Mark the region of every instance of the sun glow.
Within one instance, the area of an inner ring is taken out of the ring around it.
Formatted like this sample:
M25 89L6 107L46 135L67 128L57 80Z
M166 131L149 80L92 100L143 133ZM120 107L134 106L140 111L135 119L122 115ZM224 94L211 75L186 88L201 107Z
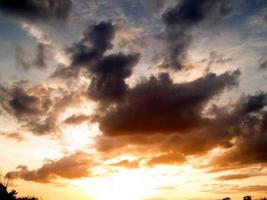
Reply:
M75 186L87 192L88 196L92 197L95 200L105 200L109 199L114 200L142 200L160 195L164 196L168 195L178 195L172 190L179 191L179 196L182 196L189 192L183 187L189 187L189 185L192 190L196 190L199 186L194 184L192 187L192 177L198 176L200 180L203 178L203 174L200 174L190 168L186 167L181 167L159 166L161 167L136 169L132 170L120 169L112 174L100 176L96 176L92 178L77 180L71 183ZM171 193L168 193L170 188Z
M127 199L128 200L141 200L148 196L153 195L153 184L148 176L145 176L144 171L137 170L139 171L122 171L118 173L112 174L111 176L94 178L81 180L75 182L75 185L79 187L86 192L96 200L105 200L110 199L123 200Z

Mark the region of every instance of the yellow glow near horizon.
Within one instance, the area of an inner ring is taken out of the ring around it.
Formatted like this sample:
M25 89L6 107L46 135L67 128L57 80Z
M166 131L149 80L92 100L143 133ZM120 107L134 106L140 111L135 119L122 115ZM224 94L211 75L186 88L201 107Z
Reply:
M127 199L128 200L141 200L148 196L153 194L153 188L151 188L151 181L148 177L143 175L139 173L122 172L118 173L112 175L108 177L95 178L78 181L74 184L86 192L96 200L105 200L110 199L123 200Z
M196 172L190 168L184 167L178 168L180 167L160 166L162 167L150 168L146 168L130 170L122 169L110 175L78 180L72 182L72 184L87 192L88 196L92 197L96 200L105 200L109 199L120 200L141 200L152 197L158 194L165 195L169 187L171 189L173 194L179 191L179 197L184 195L189 191L179 187L177 191L173 191L174 187L182 185L190 188L190 189L198 189L194 184L189 187L188 182L190 178L192 179ZM198 176L202 176L204 174L198 174ZM188 175L192 173L192 177Z

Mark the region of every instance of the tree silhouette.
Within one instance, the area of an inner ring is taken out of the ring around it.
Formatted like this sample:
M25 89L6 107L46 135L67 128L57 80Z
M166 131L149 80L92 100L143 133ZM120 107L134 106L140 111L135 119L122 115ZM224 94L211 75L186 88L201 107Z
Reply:
M19 198L15 197L17 196L17 192L14 190L10 190L12 191L8 192L8 186L4 185L5 184L0 183L0 199L3 200L38 200L37 198L33 197L23 197Z

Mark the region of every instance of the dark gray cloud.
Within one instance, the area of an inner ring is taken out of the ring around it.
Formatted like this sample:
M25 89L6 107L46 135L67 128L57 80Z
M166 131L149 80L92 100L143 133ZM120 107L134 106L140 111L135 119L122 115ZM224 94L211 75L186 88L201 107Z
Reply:
M127 92L128 86L124 80L129 77L132 73L132 69L134 65L138 62L139 58L139 54L132 54L128 55L120 54L113 54L102 58L92 70L93 74L92 80L88 90L89 96L93 99L103 102L110 102L117 101L124 97L125 93Z
M83 66L87 67L94 61L102 57L103 53L107 50L112 48L112 44L111 42L114 37L115 33L115 28L112 24L111 22L100 22L100 23L93 26L90 26L83 34L83 38L77 43L72 46L69 50L71 54L72 58L72 65L77 66Z
M210 110L212 117L207 118L201 114L205 106L214 96L221 93L223 89L236 85L239 72L225 73L221 75L209 74L203 77L190 82L178 84L173 83L167 74L162 74L158 77L153 77L138 84L127 92L124 100L95 119L99 121L103 135L97 138L96 146L99 151L108 152L112 150L120 152L127 150L129 144L131 144L131 152L140 151L144 155L150 151L161 153L163 157L150 158L152 163L158 161L159 164L164 161L166 155L166 162L176 164L176 160L184 156L185 161L187 155L203 154L216 147L221 147L227 150L213 159L207 166L212 168L212 171L240 168L256 164L267 164L265 148L267 144L267 115L265 110L267 102L267 94L263 92L253 95L244 96L231 107L214 107Z
M72 1L70 0L41 0L43 1L35 0L1 0L0 3L0 12L5 16L10 17L14 17L20 20L20 19L32 22L43 22L57 20L64 20L69 16L72 6Z
M183 0L178 2L176 6L168 9L163 13L162 18L165 25L165 35L163 36L166 40L168 44L168 51L161 66L166 68L179 69L183 68L183 63L186 58L188 49L192 40L191 32L192 28L197 27L202 23L211 24L216 23L220 21L231 12L232 8L232 2L228 0L205 0L201 1L195 0Z
M259 65L259 69L262 70L266 70L267 68L267 59L263 60L261 60Z
M15 88L13 92L12 93L12 98L9 102L10 106L14 112L16 114L14 115L20 116L40 113L42 111L42 107L46 105L44 105L39 104L41 103L38 97L36 96L27 94L22 88Z
M55 179L59 177L69 179L76 179L90 176L90 169L93 165L93 161L89 159L89 155L84 152L77 152L73 154L66 156L58 160L53 161L51 160L46 162L43 166L38 169L34 170L29 170L27 166L17 166L17 170L8 172L5 176L6 178L15 179L19 178L27 181L31 181L44 183L48 183Z
M109 22L100 22L99 24L89 27L89 29L85 31L81 40L68 49L71 56L71 66L59 69L54 73L54 77L64 77L68 78L73 77L77 77L81 69L85 69L87 73L87 77L91 79L91 82L88 89L88 95L93 99L102 103L109 103L120 100L124 95L129 87L124 80L132 75L132 68L139 62L140 55L136 53L126 54L120 53L104 55L106 51L112 48L112 40L115 36L116 26Z
M87 70L87 73L91 71L92 67L96 65L103 56L106 51L112 48L112 40L114 37L116 29L111 22L101 22L95 25L90 26L85 30L81 39L66 50L70 56L71 62L70 66L59 66L51 77L56 78L63 78L67 79L74 78L78 78L81 68Z
M229 114L224 114L219 117L221 126L223 126L231 128L233 133L236 140L229 149L211 161L211 165L213 165L213 171L217 171L227 169L245 167L249 165L258 164L267 164L267 155L264 149L267 144L267 127L266 129L267 115L264 109L267 104L266 100L267 94L265 93L260 93L253 96L248 96L240 100L237 104L234 111Z
M60 91L54 89L43 85L39 85L26 89L15 84L11 86L7 86L0 88L1 108L5 113L10 115L18 120L18 128L21 128L30 131L34 134L38 135L53 134L57 134L60 130L59 115L67 109L68 107L78 105L82 100L83 95L81 91L76 91L70 92L60 90Z
M255 95L252 95L244 97L239 103L236 108L237 112L239 112L241 114L245 114L253 112L256 112L262 109L266 106L267 102L267 93L264 93L262 92Z
M221 75L209 74L202 78L197 79L191 82L179 84L173 83L168 74L161 74L158 78L154 77L137 85L128 92L123 103L118 104L114 109L109 110L104 116L100 118L100 128L104 133L109 135L132 134L143 134L183 132L187 130L196 129L201 125L206 122L206 119L202 118L201 113L207 102L212 99L215 95L220 93L224 89L236 85L239 72L237 71L233 73L225 73Z

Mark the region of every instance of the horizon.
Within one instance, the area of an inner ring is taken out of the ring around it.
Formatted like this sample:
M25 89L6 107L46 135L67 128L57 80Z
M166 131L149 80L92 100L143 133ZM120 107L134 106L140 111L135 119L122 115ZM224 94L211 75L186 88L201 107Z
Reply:
M6 179L11 181L19 196L33 195L44 200L108 200L166 200L183 199L187 200L222 199L228 196L233 200L237 200L247 196L257 199L267 196L267 46L267 0L261 0L119 0L0 0L0 176L0 181Z

